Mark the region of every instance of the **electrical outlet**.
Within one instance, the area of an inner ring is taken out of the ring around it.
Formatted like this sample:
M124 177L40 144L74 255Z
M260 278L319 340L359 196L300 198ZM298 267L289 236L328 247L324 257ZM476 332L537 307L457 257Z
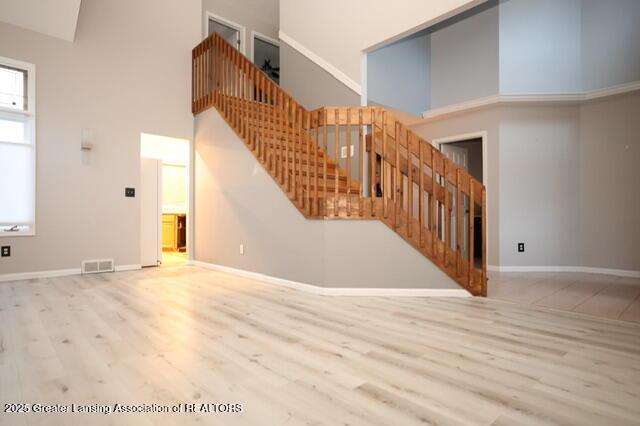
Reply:
M347 157L347 147L345 146L346 147L341 147L341 157L342 159L346 159ZM353 157L354 155L354 145L350 145L350 157Z
M9 246L2 246L0 250L1 254L1 257L10 257L11 253L11 247Z
M135 197L135 188L131 188L127 187L126 189L125 187L125 197Z
M242 255L244 255L244 244L240 244L239 249L239 253Z
M525 251L525 247L524 243L518 243L517 247L517 251L520 253L526 252Z

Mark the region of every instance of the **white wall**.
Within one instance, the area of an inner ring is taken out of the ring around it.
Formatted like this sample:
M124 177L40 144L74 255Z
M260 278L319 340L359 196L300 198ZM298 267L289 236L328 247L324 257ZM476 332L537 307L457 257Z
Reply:
M0 260L0 273L79 268L82 259L114 258L117 265L138 264L140 260L139 225L140 215L139 198L124 198L124 188L139 186L140 156L140 133L144 132L188 139L193 138L193 119L190 109L191 50L200 38L201 1L141 0L83 0L75 40L71 43L5 24L0 24L0 55L32 63L37 66L37 233L35 237L1 238L0 243L12 245L12 257ZM91 129L94 148L88 156L79 150L82 128Z
M492 1L482 5L472 14L466 13L459 19L454 18L452 23L440 29L435 30L431 35L431 108L436 108L496 94L499 90L498 75L498 9L497 2Z
M582 38L583 78L584 90L600 89L621 84L640 80L640 1L634 0L618 0L614 1L590 0L583 0L582 23Z
M504 0L500 2L499 18L500 34L499 38L500 48L500 94L529 93L577 92L581 90L581 0Z
M455 14L464 9L483 2L485 0L397 0L392 3L385 1L355 0L326 0L322 1L306 0L280 0L280 30L287 35L335 67L357 83L361 81L361 55L364 50L376 47L381 47L381 43L395 37L397 41L403 36L417 31Z
M430 37L427 33L406 39L367 54L367 100L418 115L429 108L431 95L430 72Z

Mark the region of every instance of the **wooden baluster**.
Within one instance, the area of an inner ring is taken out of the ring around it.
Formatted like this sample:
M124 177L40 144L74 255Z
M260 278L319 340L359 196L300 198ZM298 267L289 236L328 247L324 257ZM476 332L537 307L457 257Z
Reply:
M197 96L195 84L196 68L196 53L197 47L192 50L192 74L191 78L192 88L192 103L191 101L192 113L194 114L197 112L196 103Z
M419 196L418 204L419 220L419 247L423 248L424 246L423 232L424 220L424 168L423 141L420 139L418 139L419 157L419 184L418 182L419 190L418 192Z
M410 240L412 236L412 227L413 205L413 190L412 167L413 169L411 146L411 139L409 130L405 129L406 133L407 151L407 197L406 195L407 203L407 210L406 214L407 220L407 235Z
M347 125L346 130L346 172L347 176L346 178L347 184L346 197L346 213L347 217L351 217L351 138L351 134L352 130L351 125L351 107L347 108L346 125Z
M445 240L444 261L445 267L449 265L449 250L451 246L451 198L450 193L448 189L448 165L449 161L447 159L443 159L444 188L445 194L444 224L444 229L445 235L444 242Z
M314 126L315 143L314 150L314 168L315 172L314 177L314 198L313 209L316 211L311 213L317 216L320 214L318 192L318 180L319 166L318 162L319 148L319 113L316 111L314 114L315 119Z
M431 222L432 244L432 255L435 261L437 258L437 241L438 237L437 208L437 192L438 188L436 182L437 169L436 166L436 157L435 148L430 148L431 156L431 168L432 172L431 189L431 195L430 199L431 209Z
M461 268L462 258L461 254L462 250L462 244L461 244L463 236L462 228L463 224L462 215L463 194L461 190L461 171L459 167L456 167L456 195L457 193L456 202L456 260L456 277L460 277L461 273Z
M387 144L388 132L387 113L385 109L382 113L382 158L380 170L380 185L382 193L383 199L383 216L385 219L388 218L388 200L389 196L394 194L388 194L388 189L391 191L394 191L393 185L392 187L387 189L386 182L387 177L386 174L387 170L392 171L391 167L387 168L386 163L387 155ZM388 177L392 182L392 175Z
M400 162L400 131L399 126L397 120L394 120L395 139L394 143L396 156L395 161L395 184L394 199L395 203L394 208L394 229L397 229L400 225L400 209L402 206L402 197L401 189L403 178L402 178Z
M305 125L306 129L303 129L304 137L306 141L307 151L307 184L306 203L305 205L308 215L311 215L312 211L311 202L311 173L312 169L311 162L311 151L312 147L311 142L311 130L310 126L311 120L310 113L304 112L305 120Z
M474 262L474 227L475 203L474 186L472 183L470 186L469 201L470 201L469 210L469 240L468 279L468 283L467 288L471 289L472 285L472 281L473 271L475 267Z
M278 152L280 175L280 184L284 186L286 174L285 163L283 156L285 152L285 146L286 138L284 134L285 124L284 116L284 112L285 107L284 102L285 102L283 93L281 92L279 95L279 100L280 108L278 116Z
M338 199L339 195L338 191L339 185L339 178L340 156L340 148L339 125L339 109L335 107L334 114L335 119L334 128L334 144L336 167L334 179L334 216L338 216L338 210L339 206Z
M299 199L297 193L296 196L299 201L302 205L303 210L307 207L304 203L305 198L304 197L303 164L303 151L304 145L303 122L303 109L301 106L297 106L297 112L298 118L297 122L298 126L298 137L295 139L298 145L299 155L299 187ZM307 193L311 190L307 185Z
M487 238L486 231L487 233L486 196L486 187L482 186L482 204L481 208L482 232L482 256L481 295L485 297L487 296L487 253L486 242Z
M282 129L283 142L285 146L285 183L287 188L287 192L290 192L291 188L290 177L290 162L289 158L290 154L289 137L289 100L287 96L285 99L285 110L283 116L284 121L284 125Z
M324 215L327 216L328 199L327 198L328 190L327 192L328 178L328 112L325 107L323 110L323 142L324 146L323 159L323 174L324 186L323 190L324 204Z
M375 136L376 112L373 107L371 110L371 115L370 152L369 160L370 180L370 187L371 209L371 216L375 218L376 212L376 206L377 191L376 178L376 165L375 140L376 142Z
M359 210L359 215L362 217L364 214L364 179L364 156L365 148L364 131L363 110L364 109L360 108L358 114L358 118L359 156L358 172L359 184L359 202L358 206Z
M297 199L297 185L298 181L297 174L297 148L295 132L296 126L296 121L297 113L294 105L292 103L292 113L291 134L291 138L293 159L293 163L292 167L293 171L291 177L293 181L293 194L294 200Z

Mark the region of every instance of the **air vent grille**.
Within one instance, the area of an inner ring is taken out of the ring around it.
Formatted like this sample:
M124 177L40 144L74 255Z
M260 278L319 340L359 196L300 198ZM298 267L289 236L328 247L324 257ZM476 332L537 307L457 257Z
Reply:
M109 272L114 272L114 263L113 259L104 259L102 260L86 260L82 262L82 269L81 267L82 274L87 274Z

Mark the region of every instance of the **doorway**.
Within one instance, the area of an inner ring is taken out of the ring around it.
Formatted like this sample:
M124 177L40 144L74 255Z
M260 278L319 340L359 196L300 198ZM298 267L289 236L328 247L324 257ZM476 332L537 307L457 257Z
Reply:
M447 158L466 171L477 180L487 186L487 161L486 146L487 136L485 131L477 133L457 136L447 138L437 139L433 141L436 146ZM474 218L469 217L470 212L468 196L462 196L462 204L464 230L460 244L463 252L463 256L468 257L470 236L468 234L468 225L470 220L474 220L474 245L473 249L474 255L474 262L478 268L482 265L482 206L474 205ZM455 240L457 234L455 230L456 221L452 221L452 245L458 244ZM454 212L457 211L457 197L454 197ZM487 246L489 245L487 231Z
M279 84L279 75L280 70L279 63L279 50L280 46L278 41L252 30L252 60L256 66L264 72L277 84Z
M189 166L189 140L142 133L141 138L141 252L142 266L172 266L185 264L188 260L187 245L187 222L190 218L189 209Z
M214 33L218 33L221 37L244 54L245 54L245 27L227 19L216 15L210 12L206 12L205 17L205 28L206 30L205 37L207 37Z

